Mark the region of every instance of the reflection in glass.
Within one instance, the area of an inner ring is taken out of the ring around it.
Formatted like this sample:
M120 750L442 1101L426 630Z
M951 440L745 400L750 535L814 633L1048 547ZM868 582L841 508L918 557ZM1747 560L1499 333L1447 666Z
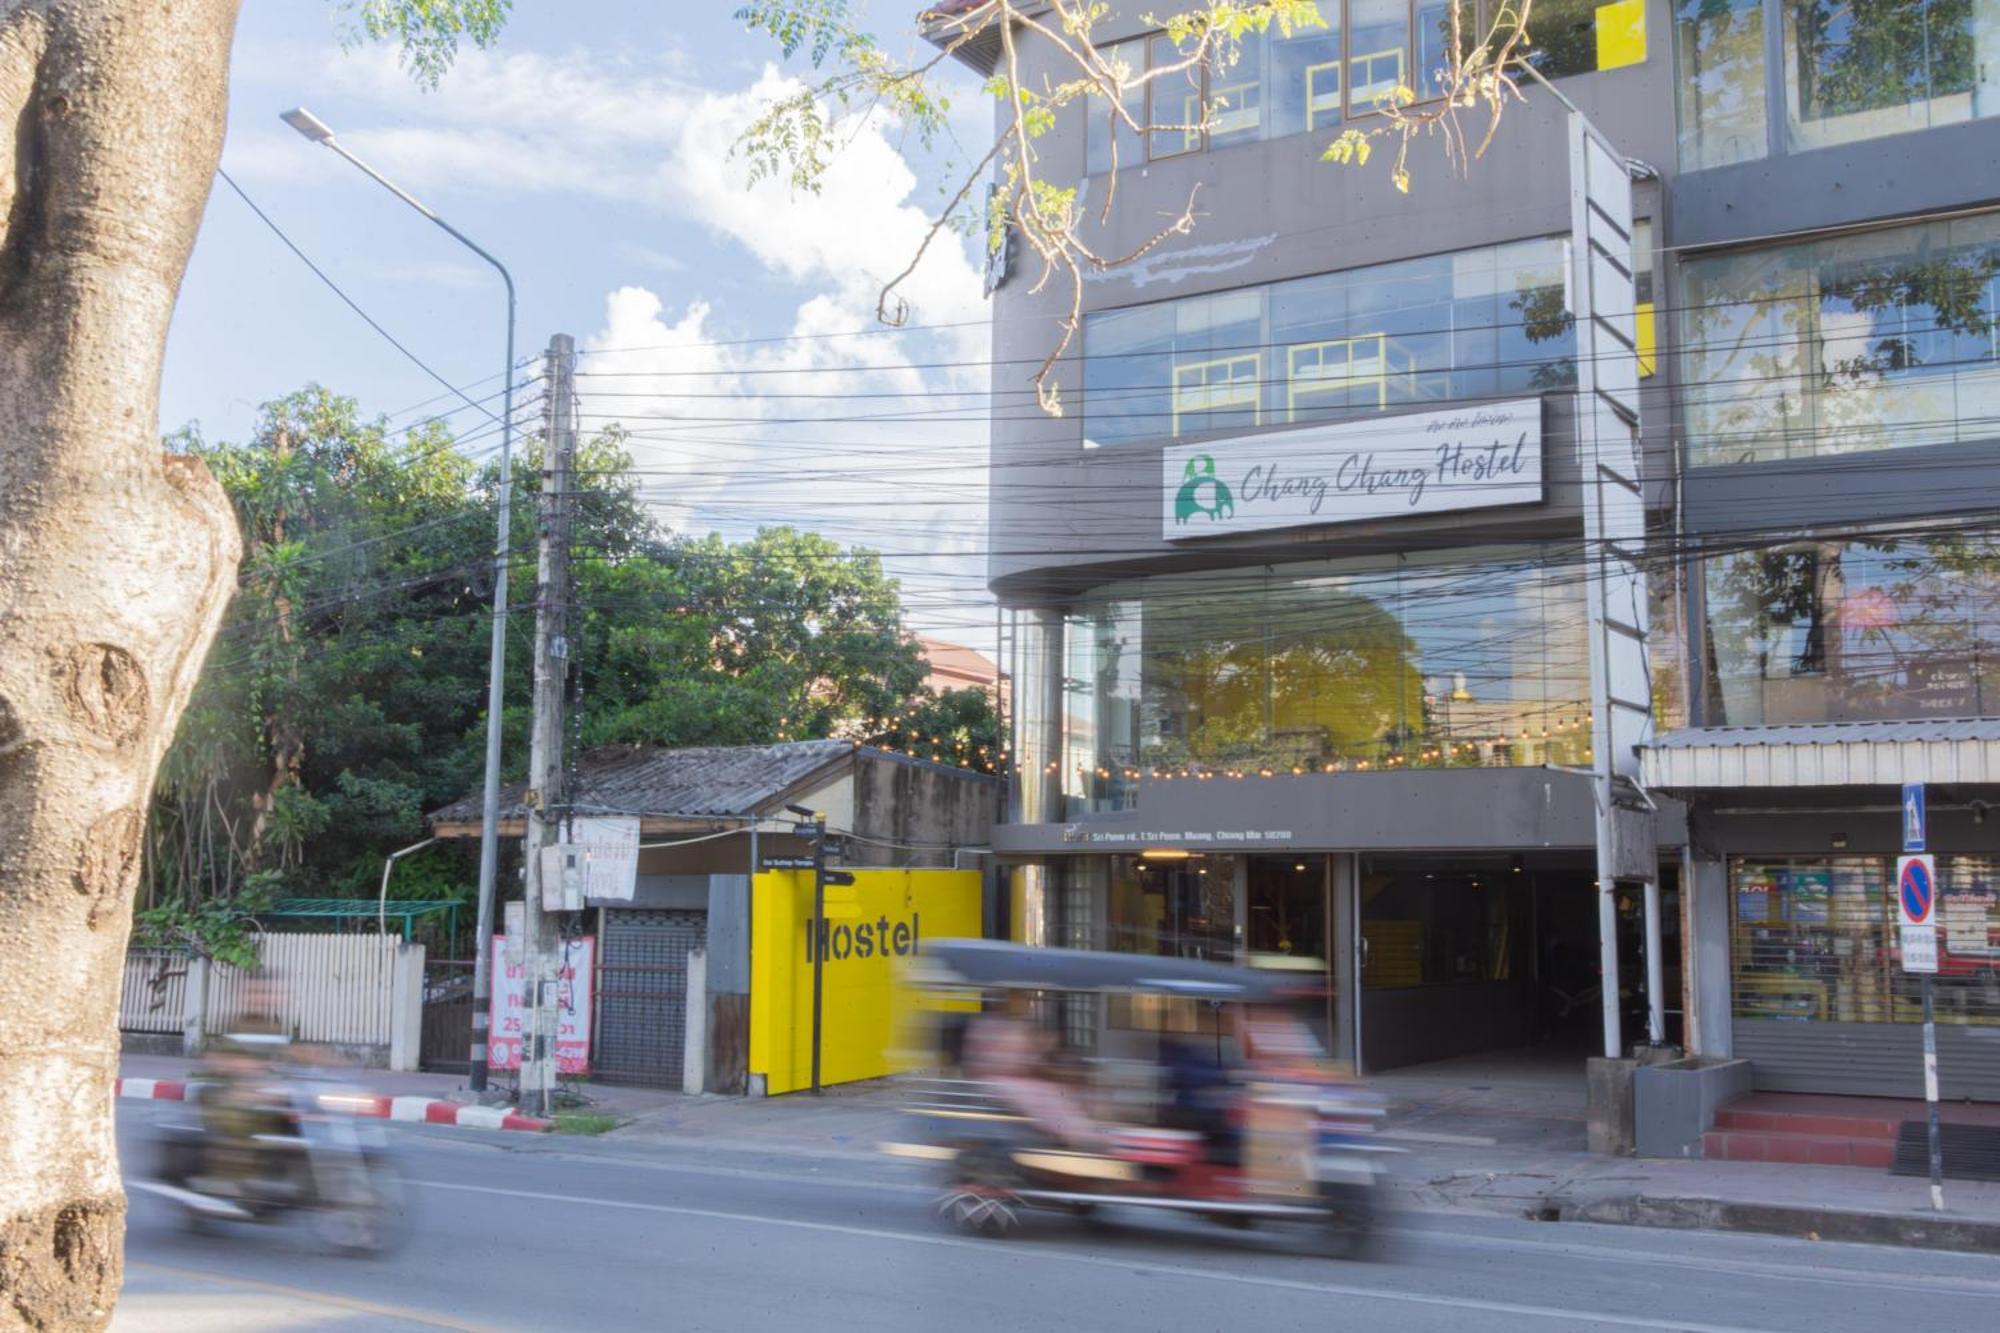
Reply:
M1461 552L1454 558L1398 557L1278 566L1263 574L1220 571L1152 578L1102 589L1071 620L1072 737L1066 747L1072 811L1131 808L1134 782L1263 773L1582 762L1588 752L1588 661L1581 584L1558 554L1527 546ZM1136 734L1136 754L1127 762L1124 737Z
M1115 163L1120 169L1145 163L1145 154L1141 134L1123 119L1112 115L1107 97L1093 93L1084 98L1086 118L1086 172L1092 175L1112 171L1114 140L1116 149ZM1106 61L1125 70L1127 79L1137 77L1146 69L1146 46L1138 40L1104 45L1099 51ZM1121 100L1133 123L1146 124L1146 92L1144 86L1128 87Z
M2000 542L1991 533L1949 533L1932 537L1804 543L1713 558L1705 566L1710 653L1709 708L1715 724L1740 725L1985 715L2000 701Z
M1680 166L1689 171L1763 158L1768 150L1762 0L1676 0L1676 30L1678 62Z
M1784 18L1787 123L1792 149L1809 149L1964 121L2000 109L1999 71L1991 67L2000 53L2000 2L1981 0L1787 0Z
M1683 265L1686 299L1681 321L1685 366L1683 398L1692 464L1700 466L1891 449L1988 438L2000 410L2000 214L1987 214L1690 261Z
M1346 71L1348 114L1363 115L1386 105L1397 87L1411 84L1407 66L1410 29L1410 11L1406 0L1347 0L1349 38Z
M1419 404L1538 393L1574 384L1574 332L1565 300L1564 243L1551 237L1089 315L1085 322L1085 435L1087 447L1342 419Z

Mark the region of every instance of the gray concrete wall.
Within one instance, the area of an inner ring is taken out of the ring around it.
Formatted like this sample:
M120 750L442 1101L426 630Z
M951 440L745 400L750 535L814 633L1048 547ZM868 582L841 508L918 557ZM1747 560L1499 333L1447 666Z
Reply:
M861 836L850 840L846 864L862 866L951 866L953 849L987 847L998 808L999 782L991 777L937 764L910 761L864 752L855 757L853 833ZM961 858L961 866L978 869L982 862Z

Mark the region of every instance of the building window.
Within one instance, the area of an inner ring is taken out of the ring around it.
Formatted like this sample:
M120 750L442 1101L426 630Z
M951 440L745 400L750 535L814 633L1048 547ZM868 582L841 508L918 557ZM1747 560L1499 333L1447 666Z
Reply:
M1337 128L1345 121L1376 112L1402 86L1423 100L1439 96L1451 37L1451 0L1321 0L1322 27L1247 34L1235 47L1235 59L1160 79L1130 94L1126 107L1140 124L1183 126L1201 123L1208 107L1207 135L1198 130L1159 129L1142 145L1138 132L1117 125L1102 97L1087 97L1086 172L1095 175L1112 169L1114 138L1120 167L1240 143ZM1532 17L1530 60L1550 79L1641 63L1646 55L1644 0L1539 0ZM1138 73L1178 64L1182 56L1168 37L1157 35L1104 46L1103 52ZM1500 0L1462 0L1459 39L1468 46L1483 32Z
M1552 79L1643 63L1646 52L1644 0L1617 0L1613 3L1599 3L1595 0L1536 0L1530 13L1528 62L1547 78Z
M1135 606L1113 601L1067 619L1062 783L1064 818L1136 808L1140 759L1141 671L1138 615Z
M1710 716L1718 726L1990 715L2000 703L2000 539L1989 533L1954 532L1932 536L1803 543L1712 558L1705 563Z
M1992 438L2000 408L2000 216L1993 213L1684 262L1681 334L1685 356L1682 395L1692 465L1705 466L1873 451Z
M1585 762L1589 752L1588 655L1581 587L1559 553L1532 546L1455 552L1454 557L1397 557L1281 565L1261 574L1215 571L1158 577L1107 587L1072 615L1070 675L1090 700L1071 709L1070 767L1078 776L1070 811L1132 808L1142 780L1242 781L1267 774ZM1136 733L1136 763L1121 771L1125 748L1105 739Z
M1679 154L1681 169L1691 171L1762 158L1769 151L1766 118L1766 73L1762 0L1677 0L1675 24L1678 60Z
M1889 857L1731 858L1730 871L1735 918L1733 958L1734 1014L1740 1019L1861 1023L1921 1021L1920 981L1901 969L1893 900L1895 861ZM2000 858L1990 856L1939 857L1939 971L1934 988L1938 1022L2000 1026Z
M1784 8L1785 95L1789 146L1794 150L1817 148L1968 120L2000 110L2000 0L1786 0Z
M1416 404L1525 395L1574 385L1574 332L1566 302L1566 244L1553 237L1088 315L1085 324L1085 447L1183 439L1342 419Z
M1653 231L1650 220L1640 219L1635 222L1632 243L1634 271L1635 321L1635 347L1637 371L1640 378L1650 378L1657 371L1657 342Z

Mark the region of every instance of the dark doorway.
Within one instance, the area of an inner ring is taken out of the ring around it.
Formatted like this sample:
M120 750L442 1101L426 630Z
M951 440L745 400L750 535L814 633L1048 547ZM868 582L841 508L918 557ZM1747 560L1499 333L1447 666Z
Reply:
M1586 1053L1601 1024L1594 875L1589 853L1362 856L1357 890L1359 902L1362 1056L1367 1069L1378 1070L1484 1052L1540 1046Z
M1313 1029L1327 1051L1345 1049L1337 1039L1339 1014L1344 1007L1335 984L1335 943L1332 929L1330 863L1325 854L1253 855L1246 859L1245 887L1246 897L1245 947L1254 960L1280 958L1302 967L1315 964L1326 988L1326 1003L1315 1006Z

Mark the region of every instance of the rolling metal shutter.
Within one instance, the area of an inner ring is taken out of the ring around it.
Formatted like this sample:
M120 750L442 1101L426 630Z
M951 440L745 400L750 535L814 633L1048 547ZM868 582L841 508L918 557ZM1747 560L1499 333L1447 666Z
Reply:
M605 911L603 957L598 967L596 1076L605 1081L676 1087L681 1086L688 997L688 953L705 947L707 913L698 911L612 909Z

